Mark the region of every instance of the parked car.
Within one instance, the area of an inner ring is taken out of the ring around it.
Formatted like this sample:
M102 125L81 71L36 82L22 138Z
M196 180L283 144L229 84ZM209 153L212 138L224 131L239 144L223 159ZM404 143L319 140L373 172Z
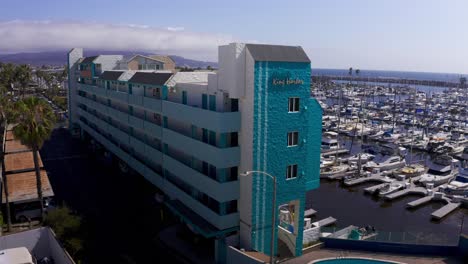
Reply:
M41 217L40 205L40 201L31 201L33 202L16 203L12 206L14 206L14 212L15 220L21 222L26 222L32 219L39 218ZM44 210L46 213L54 208L55 208L54 201L50 198L44 198Z
M2 250L0 252L0 263L17 264L36 264L37 262L35 258L29 251L26 247L19 247L17 248L13 248Z

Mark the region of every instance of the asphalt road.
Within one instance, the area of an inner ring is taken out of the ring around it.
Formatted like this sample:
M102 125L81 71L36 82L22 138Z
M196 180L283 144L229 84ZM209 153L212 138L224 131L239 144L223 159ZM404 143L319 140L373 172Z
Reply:
M122 175L117 169L116 165L105 161L102 154L92 152L78 139L73 139L66 129L58 129L53 132L51 139L44 144L41 154L45 167L49 174L50 181L55 193L55 199L59 204L64 203L70 207L83 217L83 224L86 230L84 248L84 263L155 263L169 256L167 252L157 245L156 238L163 225L160 219L160 206L155 202L154 197L155 189L143 177L135 175Z

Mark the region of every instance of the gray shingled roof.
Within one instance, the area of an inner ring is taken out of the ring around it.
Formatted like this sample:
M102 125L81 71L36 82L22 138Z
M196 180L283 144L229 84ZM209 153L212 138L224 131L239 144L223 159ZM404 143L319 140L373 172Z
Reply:
M136 72L128 81L128 82L144 84L155 85L164 85L167 81L173 74L171 73L165 73L145 72Z
M118 80L121 75L122 75L123 71L106 71L101 74L100 78L106 80Z
M85 57L81 63L83 63L88 64L93 62L98 56L92 56L90 57Z
M304 51L301 46L284 46L276 45L254 44L246 44L246 46L255 61L260 61L293 62L306 62L310 63L310 60L307 55Z

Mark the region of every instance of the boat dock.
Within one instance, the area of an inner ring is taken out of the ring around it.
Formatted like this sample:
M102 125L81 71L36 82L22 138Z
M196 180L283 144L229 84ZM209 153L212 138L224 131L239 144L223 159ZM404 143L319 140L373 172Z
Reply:
M385 196L385 199L390 200L391 200L404 196L408 194L418 194L427 195L427 189L423 187L413 187L415 186L408 188L392 193Z
M459 207L460 207L461 203L454 203L450 202L441 208L435 211L431 214L432 218L439 220L441 219Z
M343 182L347 186L351 186L360 184L371 181L377 181L385 183L389 183L393 181L395 181L395 179L379 175L375 175L367 177L362 177Z
M433 196L426 196L421 198L408 203L407 206L409 208L414 208L420 206L433 200Z
M318 212L316 210L312 209L307 209L306 211L305 209L304 216L305 217L309 217L314 215Z
M312 225L317 226L317 227L330 225L335 223L337 220L336 218L329 216L331 217L328 217L319 221L312 223Z

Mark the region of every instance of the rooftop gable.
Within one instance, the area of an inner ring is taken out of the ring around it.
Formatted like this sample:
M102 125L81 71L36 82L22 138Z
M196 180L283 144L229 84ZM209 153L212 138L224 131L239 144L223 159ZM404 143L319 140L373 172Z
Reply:
M123 71L105 71L101 74L100 78L104 80L110 80L114 81L119 79L119 78L123 73Z
M260 61L283 62L301 62L310 63L310 60L304 50L299 46L285 46L277 45L255 44L246 44L246 47L249 51L255 61Z
M170 79L173 74L171 73L167 73L147 72L136 72L128 81L128 82L144 84L155 85L163 85Z

